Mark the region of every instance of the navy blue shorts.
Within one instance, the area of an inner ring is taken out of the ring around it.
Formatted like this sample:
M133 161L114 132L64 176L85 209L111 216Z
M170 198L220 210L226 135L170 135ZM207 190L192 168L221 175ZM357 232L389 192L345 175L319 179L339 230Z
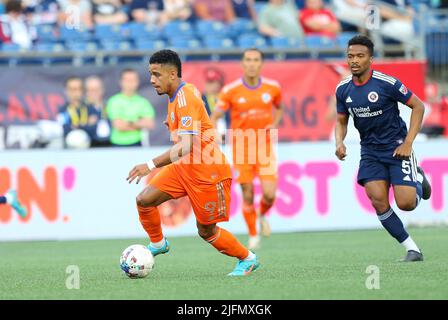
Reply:
M375 180L384 180L393 185L404 185L416 187L417 181L417 160L413 151L409 160L401 160L392 156L396 148L388 149L379 149L362 146L361 149L361 157L359 170L357 180L360 185L364 186L367 182Z

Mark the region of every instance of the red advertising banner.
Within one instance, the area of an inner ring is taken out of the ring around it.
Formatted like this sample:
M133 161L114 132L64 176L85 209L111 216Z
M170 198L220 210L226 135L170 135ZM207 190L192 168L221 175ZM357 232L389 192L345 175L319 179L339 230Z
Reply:
M336 70L335 66L345 66L343 62L335 64L318 61L283 61L281 62L266 62L263 68L263 76L277 80L282 88L283 101L286 105L284 116L279 132L279 141L285 141L328 140L332 130L334 122L326 119L330 101L334 96L335 88L341 79L341 75ZM424 99L425 63L418 61L396 61L392 62L381 62L373 64L375 69L398 78L409 88L422 99ZM183 75L184 79L195 84L202 91L205 81L205 73L208 68L212 67L221 71L226 83L230 82L242 76L242 68L238 62L223 62L217 63L209 62L191 62L183 65Z
M20 67L3 69L0 73L0 125L31 123L39 119L55 119L58 107L64 103L64 80L70 75L76 75L84 78L91 75L97 75L104 80L106 99L119 91L119 77L121 69L132 66L139 72L141 80L140 93L150 101L156 109L157 125L150 136L152 146L170 143L162 122L166 116L166 98L158 96L150 85L147 65L135 65L94 67L90 66L75 68L68 66L45 68L24 68ZM279 132L280 141L306 141L327 140L333 127L333 120L328 120L329 105L334 97L335 88L341 78L336 66L344 66L344 62L328 63L321 61L296 60L298 61L266 61L262 71L263 76L277 80L282 88L283 101L286 107ZM425 63L420 61L375 62L374 68L398 78L421 98L424 99ZM238 61L211 62L187 62L183 64L183 80L194 83L200 90L204 89L206 70L211 67L220 70L226 84L242 76L242 69Z

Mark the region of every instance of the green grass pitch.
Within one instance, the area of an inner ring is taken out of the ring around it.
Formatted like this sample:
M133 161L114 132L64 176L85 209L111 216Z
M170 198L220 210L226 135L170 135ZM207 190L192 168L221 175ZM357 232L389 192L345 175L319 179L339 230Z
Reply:
M448 299L448 228L410 229L410 233L423 250L425 262L409 263L399 263L395 261L404 255L404 249L382 230L272 234L271 238L263 239L262 247L257 251L262 267L250 276L242 278L233 278L225 276L233 269L236 260L220 254L198 237L179 237L169 239L172 247L170 253L156 257L155 270L145 279L129 279L120 271L118 259L123 249L129 245L136 243L146 244L144 239L44 242L6 242L0 244L1 269L0 276L0 299L218 299L426 299ZM80 289L66 289L66 267L70 265L78 265L80 272ZM366 280L369 275L365 271L369 265L379 266L380 289L366 289ZM246 242L247 236L239 236L240 240Z

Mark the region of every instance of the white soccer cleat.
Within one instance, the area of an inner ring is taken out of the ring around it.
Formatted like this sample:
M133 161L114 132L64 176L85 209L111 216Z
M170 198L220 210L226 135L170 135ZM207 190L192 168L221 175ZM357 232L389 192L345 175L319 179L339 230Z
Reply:
M260 216L259 218L260 224L260 234L265 237L269 237L271 233L271 229L268 221L264 216Z
M257 236L250 236L249 239L248 245L248 249L252 251L258 249L260 246L260 238L257 234Z

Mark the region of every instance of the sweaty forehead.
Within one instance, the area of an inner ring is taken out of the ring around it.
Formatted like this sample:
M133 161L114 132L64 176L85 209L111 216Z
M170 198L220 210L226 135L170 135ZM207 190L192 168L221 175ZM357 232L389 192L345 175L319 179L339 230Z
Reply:
M174 65L168 64L150 64L149 70L151 73L155 72L162 73L169 72L176 67L172 66Z
M350 54L358 54L362 53L367 54L369 53L369 51L367 47L362 45L350 45L348 48L347 52Z

